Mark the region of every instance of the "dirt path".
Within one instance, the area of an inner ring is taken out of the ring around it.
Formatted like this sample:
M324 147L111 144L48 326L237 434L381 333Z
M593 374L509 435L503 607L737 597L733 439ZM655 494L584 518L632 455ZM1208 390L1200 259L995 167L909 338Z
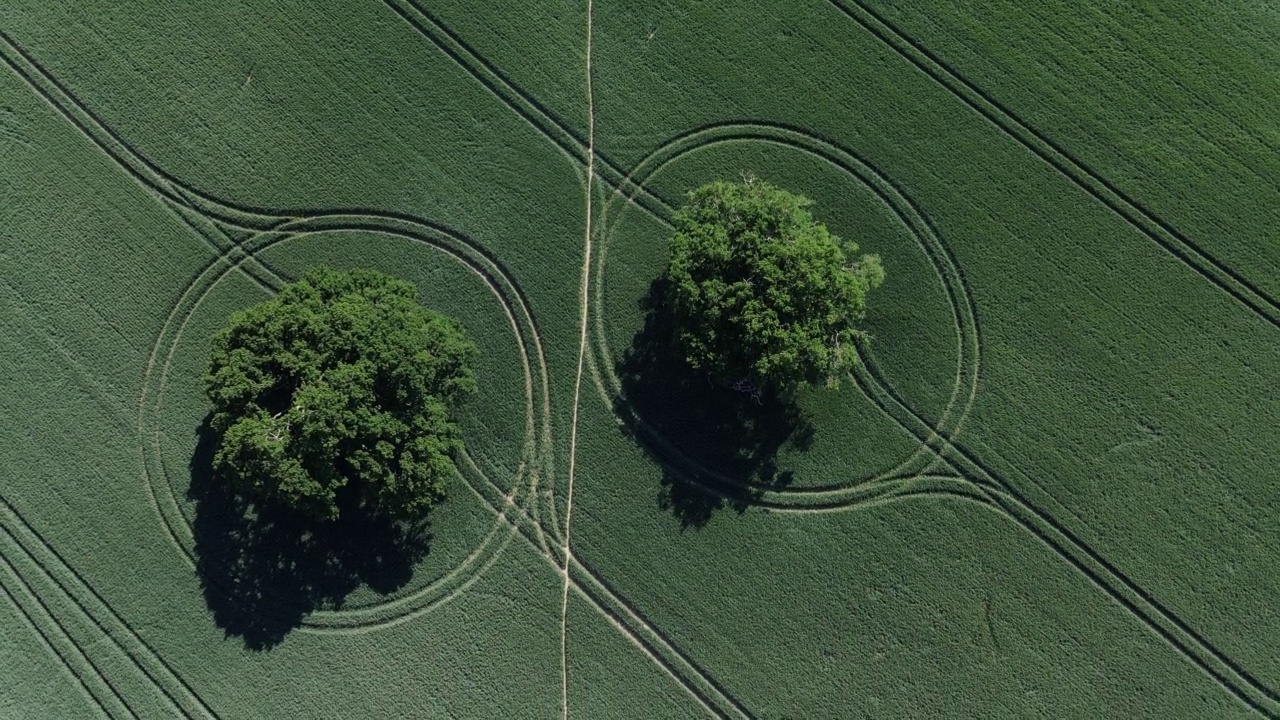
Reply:
M571 583L570 570L572 555L570 542L576 460L576 442L581 384L583 373L588 330L589 286L592 249L593 192L595 155L594 150L594 110L591 66L593 5L592 0L587 0L586 53L585 69L586 93L588 106L587 161L585 192L585 228L584 255L580 288L580 337L570 435L563 551L564 560L561 623L562 718L569 720L567 640L567 617L569 594Z

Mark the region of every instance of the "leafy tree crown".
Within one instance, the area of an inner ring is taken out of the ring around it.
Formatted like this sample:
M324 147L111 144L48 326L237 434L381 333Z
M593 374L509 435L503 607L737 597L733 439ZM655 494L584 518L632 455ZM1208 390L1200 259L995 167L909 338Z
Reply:
M219 436L213 469L250 494L287 504L317 518L337 517L337 493L348 485L366 506L397 518L416 518L440 500L453 469L452 454L462 446L455 415L462 400L477 389L470 365L477 351L456 322L421 306L415 286L371 270L340 271L318 266L270 300L233 315L228 326L216 335L205 390L214 407L210 423Z
M690 364L726 381L746 380L755 385L781 390L805 383L833 384L858 361L854 341L861 333L856 323L865 317L867 293L883 283L884 271L877 255L864 255L854 260L858 245L834 236L810 214L811 200L757 180L710 183L688 193L688 203L676 214L667 277L667 298L675 318L675 337Z

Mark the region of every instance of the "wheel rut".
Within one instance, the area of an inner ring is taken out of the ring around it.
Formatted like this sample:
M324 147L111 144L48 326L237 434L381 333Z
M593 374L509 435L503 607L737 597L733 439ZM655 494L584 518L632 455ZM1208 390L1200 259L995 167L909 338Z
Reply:
M714 715L751 717L746 708L571 552L570 538L578 408L584 364L600 379L610 372L585 356L592 297L590 291L594 182L607 183L619 198L665 223L674 207L635 177L650 159L628 172L596 150L590 67L591 0L588 4L587 90L589 119L585 138L517 85L415 0L382 0L389 8L586 171L585 259L581 284L581 337L576 378L564 527L559 529L553 493L531 490L521 503L515 493L481 493L468 472L463 480L507 528L506 541L518 536L564 578L561 620L562 710L568 716L567 596L572 588ZM984 504L1027 530L1228 691L1263 715L1280 718L1280 697L1157 600L954 439L973 402L981 348L975 346L972 367L960 370L976 380L949 432L939 430L948 419L930 423L906 403L886 381L861 365L856 377L865 394L906 431L920 439L923 458L956 469L962 477L929 475L929 466L906 478L885 477L901 486L855 499L849 508L920 497L949 497ZM1274 327L1280 328L1280 303L1021 118L859 0L827 0L834 7L1188 267ZM255 243L235 239L243 231L260 238L280 237L285 224L344 214L328 208L284 213L227 202L176 180L129 145L7 35L0 30L0 60L129 175L178 216L216 252L199 277L225 266L236 269L266 290L279 285L282 277L256 257ZM7 503L0 518L13 547L32 558L59 590L176 707L189 716L217 717L203 701ZM526 458L536 477L553 478L549 444L551 416L545 358L539 331L523 295L515 288L519 312L531 328L531 355L541 377L535 425L545 448ZM121 697L112 697L106 676L93 691L67 660L77 653L53 650L107 715L133 713ZM57 634L35 620L29 603L18 609L50 649ZM828 512L845 508L818 504L810 508L774 507L775 512ZM422 222L418 218L371 211L382 222ZM148 386L161 358L153 351L143 375ZM204 296L194 282L173 307ZM956 264L960 285L973 308L968 279ZM969 324L978 338L976 310L956 322ZM475 581L476 574L446 595L447 601ZM149 403L146 391L139 399L139 423ZM724 133L722 128L702 128L689 135ZM478 483L492 485L490 478L477 471ZM19 607L17 596L6 586L5 595ZM552 526L546 528L539 509L545 509ZM363 630L359 624L334 631ZM562 536L559 548L547 539Z

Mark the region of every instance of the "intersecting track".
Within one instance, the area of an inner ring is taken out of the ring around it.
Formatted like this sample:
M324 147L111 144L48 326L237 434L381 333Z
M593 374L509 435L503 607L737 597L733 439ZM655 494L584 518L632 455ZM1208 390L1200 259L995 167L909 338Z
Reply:
M1275 327L1280 328L1280 302L1213 257L1208 252L1038 130L1021 120L1015 113L966 78L922 44L906 35L860 0L827 0L831 5L1011 137L1131 224L1134 228ZM496 67L415 0L381 0L423 36L570 157L585 163L587 143L576 131L526 91L516 85ZM655 216L672 209L671 205L630 180L630 174L598 150L593 153L600 178L614 186L627 186L631 200Z
M913 409L877 370L866 342L859 342L860 363L854 377L865 395L900 426L919 440L921 447L961 477L902 476L900 466L869 480L862 480L842 488L818 489L812 511L831 512L845 505L860 507L879 490L893 498L918 477L948 483L933 491L968 497L976 492L992 508L1032 534L1233 695L1263 714L1280 717L1280 701L1274 693L1063 526L954 440L960 426L976 398L981 352L976 313L963 272L945 246L938 241L927 218L912 203L887 196L881 182L866 182L912 229L917 239L930 236L938 245L921 245L937 266L942 257L955 282L942 275L953 306L962 353L952 400L940 423L930 422ZM848 151L797 129L757 123L718 126L694 132L665 146L649 157L659 158L647 172L643 161L631 183L641 186L664 165L685 154L715 143L753 140L787 145L815 154L852 174L857 172L850 161L861 162ZM604 340L602 313L597 311L597 344L601 347L599 376L609 377L610 391L601 390L607 402L621 390L609 367L611 355ZM725 496L724 481L712 472L699 469L685 475L712 493ZM952 428L945 428L961 387L967 364L972 366L972 384ZM804 506L763 492L756 504L771 509L803 511ZM667 445L667 451L686 467L693 462ZM971 361L965 362L965 346L971 343ZM596 303L602 303L603 289L598 282ZM599 252L602 269L607 242ZM886 179L890 190L900 190ZM661 221L670 228L669 218ZM910 208L910 217L901 209Z
M408 216L370 210L282 212L234 205L199 192L168 175L119 137L9 37L0 34L0 57L36 91L135 180L208 243L216 253L173 305L148 361L139 403L138 427L144 438L144 459L150 495L172 541L194 566L191 528L180 511L158 449L162 434L156 423L168 371L185 325L215 284L237 270L270 293L285 281L255 254L283 242L316 233L364 232L380 234L414 242L442 252L474 272L498 299L518 341L523 366L526 397L526 434L521 463L504 503L515 507L522 489L535 517L539 517L537 482L551 472L549 385L541 342L526 300L500 264L474 243L444 227ZM511 537L498 522L475 550L445 576L409 594L370 607L316 612L307 617L303 626L312 631L360 631L402 622L454 597L488 568ZM462 471L481 473L477 465L468 457ZM530 481L525 489L518 482L526 475Z
M953 439L965 412L960 412L951 431L920 416L864 361L854 377L865 394L945 465L959 472L963 491L952 476L893 478L904 485L890 492L856 497L849 506L877 504L941 492L993 508L1024 527L1235 696L1265 715L1280 718L1280 699L1097 553ZM279 277L256 258L245 238L279 238L283 223L308 221L310 216L365 218L378 215L379 221L422 223L414 218L355 212L303 211L291 215L225 203L177 181L140 155L101 122L5 34L0 31L0 58L23 80L213 247L217 255L205 269L231 263L268 291ZM1041 134L860 2L827 1L1020 143L1133 225L1136 229L1272 325L1280 328L1280 304ZM480 473L466 472L463 480L509 529L569 580L573 588L708 710L719 716L751 716L748 710L603 581L600 575L546 539L558 535L556 520L548 531L538 513L541 506L553 519L555 506L548 493L530 492L522 504ZM640 209L666 223L673 207L595 149L592 143L516 85L414 0L382 0L386 5L579 165L595 164L595 174ZM186 714L214 716L195 694L42 539L24 545L14 527L29 527L14 513L0 513L9 543L34 556L37 563L122 652L134 660L159 691ZM101 704L116 702L101 686L88 692ZM536 324L530 337L540 366L545 370ZM58 583L48 563L76 582ZM550 455L533 460L550 476ZM549 434L549 406L543 406L542 431ZM147 402L139 399L140 419ZM815 504L815 512L833 509ZM154 355L146 374L154 371ZM6 595L17 597L7 585Z
M900 476L897 468L874 478L816 494L823 499L811 510L828 512L842 508L844 499L852 507L861 507L879 491L895 499L914 481L945 482L932 492L972 498L976 494L987 506L1023 527L1234 696L1266 716L1280 717L1280 698L1094 550L955 440L959 427L975 400L980 369L981 345L977 329L977 318L962 270L933 232L929 221L908 199L889 201L878 183L868 183L912 229L917 238L932 237L938 245L924 248L936 265L944 257L948 273L954 273L955 282L942 281L948 286L962 347L972 342L968 363L963 352L951 403L941 422L932 423L911 406L878 371L866 342L859 342L860 361L854 378L866 397L920 442L920 447L960 476ZM787 144L823 158L852 174L850 159L857 160L849 151L795 129L756 123L718 126L689 134L683 143L679 140L665 146L679 149L650 155L658 159L651 170L635 173L640 186L665 164L693 150L719 142L763 141ZM959 394L966 365L972 365L972 383L952 428L944 427ZM722 479L707 471L696 471L687 477L713 493L725 495ZM804 508L762 493L761 506L798 512ZM608 377L610 355L599 325L600 375ZM620 390L615 376L609 392L601 391L607 401ZM602 288L597 284L597 303L602 302ZM904 217L903 206L910 209L912 218ZM916 229L922 226L931 231L927 236ZM606 243L599 254L603 265ZM676 457L687 466L692 460Z
M955 333L957 364L950 398L935 425L937 432L949 439L957 435L977 396L981 361L981 348L977 314L972 294L957 262L926 217L897 184L848 149L801 129L774 123L722 123L685 134L664 145L641 160L631 175L618 185L601 213L605 236L597 255L595 292L593 297L595 341L592 369L602 398L610 406L621 405L633 423L644 431L669 466L709 492L728 498L745 486L753 490L752 504L785 512L833 511L845 506L860 506L867 495L884 491L880 484L905 482L929 473L938 459L922 442L915 451L892 467L857 478L798 489L779 490L760 484L747 483L702 466L676 448L631 407L622 396L621 382L613 367L614 352L609 348L604 319L604 272L611 233L606 216L615 202L630 199L662 169L685 156L717 145L756 142L790 149L819 158L863 186L891 211L933 266L950 305ZM864 364L875 360L866 345L860 347ZM658 211L660 223L672 228L667 211Z
M407 235L444 231L415 218L368 211L340 212L317 210L288 213L231 204L195 190L168 175L127 144L7 36L0 33L0 56L26 83L128 173L210 243L217 253L179 299L170 315L172 321L207 294L215 279L235 267L269 293L281 279L254 254L267 246L302 233L349 229L405 233L404 226L421 226ZM606 591L584 589L582 565L570 564L570 584L652 659L718 716L751 716L746 710L622 599ZM518 534L560 573L565 566L561 548L548 542L547 536L559 536L554 519L549 530L538 516L539 500L554 510L551 495L530 491L521 505L464 459L464 481L511 532ZM154 378L162 378L173 347L162 334L145 371L143 395L139 398L139 424L146 448L149 423L159 395L147 392ZM545 361L538 332L523 296L516 290L520 312L531 328L530 335L541 380L543 448L549 448L550 421ZM177 548L183 549L183 525L177 522L181 513L162 500L167 494L162 492L152 496ZM163 476L163 466L156 470L158 453L144 451L144 462L156 476ZM168 322L169 333L176 334L184 321ZM484 260L504 278L495 260L484 254ZM539 462L551 473L550 452ZM585 571L597 588L604 586L592 572ZM154 493L155 482L149 478L148 485ZM162 345L169 345L169 352L161 353Z
M621 632L659 668L675 680L703 707L717 717L754 717L750 711L721 684L650 621L598 572L575 556L570 562L573 589L612 625ZM871 508L917 498L934 497L971 502L980 505L990 505L990 499L970 482L947 476L931 477L912 478L913 484L890 488L885 492L869 496L855 505L860 508ZM560 572L564 563L563 557L539 551L535 531L523 520L528 519L519 512L505 516L505 522L518 525L520 538L552 568ZM488 505L492 513L498 514L503 509L489 500L498 488L475 488L468 479L468 487ZM851 504L839 509L848 510L855 506Z
M584 168L589 161L593 164L595 178L607 182L614 187L623 182L632 188L633 201L655 217L660 217L673 211L671 206L645 189L628 182L629 172L592 145L589 140L528 92L516 85L497 66L466 43L462 38L416 0L381 0L422 37L432 44L517 115L571 159Z
M181 512L159 448L163 434L158 418L171 363L185 327L211 289L255 255L277 245L316 234L339 235L347 233L375 234L419 244L444 254L468 268L482 280L502 306L520 350L526 398L525 438L521 461L509 490L503 494L502 504L513 506L529 503L536 518L540 512L536 505L538 481L547 471L550 413L546 398L547 378L536 329L512 281L501 268L486 259L473 243L450 231L419 221L366 211L316 214L279 222L238 246L244 251L240 259L211 266L182 293L159 335L145 378L140 407L140 420L148 462L147 481L171 539L194 567L193 535L188 522ZM442 577L406 595L368 607L311 613L303 623L310 630L367 630L402 622L452 598L487 570L511 537L497 522L481 543L457 566ZM485 476L473 458L465 454L459 471Z
M541 341L526 301L502 268L476 245L445 229L410 217L372 211L280 213L230 205L200 193L173 179L122 140L7 36L0 34L0 56L26 83L166 207L210 244L216 254L174 305L145 370L138 422L141 433L159 442L159 430L148 434L148 425L158 411L164 380L185 321L217 282L236 269L269 292L284 281L253 254L272 245L313 233L354 232L379 233L421 243L454 258L477 274L503 306L520 346L527 398L526 443L515 483L496 501L501 506L539 516L537 480L550 473L550 413L546 367ZM311 629L338 632L364 631L401 622L447 601L475 581L493 562L514 533L504 529L501 513L491 532L461 565L422 590L373 607L341 612L317 612L308 618ZM93 661L80 652L73 655L54 645L46 629L40 634L100 707L113 701L128 711L128 706ZM151 495L175 545L189 554L190 529L182 520L168 482L164 481L168 503L160 503L150 480L157 476L148 472ZM202 702L177 695L164 684L177 678L137 665L182 715L213 716ZM30 623L37 623L21 597L40 598L27 582L24 595L4 589ZM98 619L82 601L77 604L103 633L117 632ZM77 656L87 663L101 683L87 683ZM465 471L487 479L470 456L463 456ZM517 506L521 475L530 477L525 499ZM155 372L163 341L170 340L160 374ZM160 453L144 453L144 463L159 464ZM10 522L0 522L0 529L15 539ZM540 523L535 524L540 544L547 546ZM100 645L67 639L73 647ZM11 576L21 583L22 577L7 563ZM37 561L34 565L46 573L50 564ZM18 521L16 514L6 513L0 520ZM104 612L124 624L103 602ZM58 557L50 545L40 544L44 551ZM235 240L246 233L252 233L247 241ZM116 706L106 714L121 715ZM175 323L181 309L188 313ZM111 691L108 698L98 684ZM531 377L536 366L538 382ZM57 617L45 612L55 624Z

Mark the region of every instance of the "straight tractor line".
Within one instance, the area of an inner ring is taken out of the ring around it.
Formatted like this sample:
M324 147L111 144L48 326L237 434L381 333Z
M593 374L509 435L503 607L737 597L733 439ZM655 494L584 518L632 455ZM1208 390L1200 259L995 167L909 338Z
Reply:
M630 173L606 154L596 150L591 138L583 136L537 98L516 84L491 61L466 43L461 36L424 8L418 0L381 0L419 35L432 44L509 109L556 146L564 155L576 164L594 164L597 169L597 177L613 186L628 185L632 190L627 199L652 216L657 214L651 204L671 209L666 203L644 187L629 184Z
M243 248L199 209L192 197L210 203L212 199L176 180L126 141L74 95L71 91L10 37L0 30L0 58L15 74L60 115L103 152L107 158L135 181L163 207L190 229L222 259L238 250L244 252ZM264 289L270 290L268 284L247 269L243 269L247 278ZM273 272L261 264L253 254L246 252L253 264L263 269L266 274L274 276ZM230 245L225 248L210 235L219 235ZM227 207L233 213L252 214Z
M916 435L944 460L954 467L987 497L986 505L1026 530L1185 658L1244 704L1266 717L1280 719L1280 697L1178 616L1081 538L1047 512L1037 506L999 473L962 445L937 434L929 423L883 382L873 369L859 365L855 372L855 379L868 390L868 396L898 423ZM877 386L884 388L884 397L870 391Z
M100 634L103 639L119 650L163 700L186 717L217 718L216 714L195 691L106 601L7 501L0 500L0 537L10 537L14 548L47 578L51 584Z
M29 610L0 577L0 593L7 597L24 620L36 633L47 650L56 657L79 686L103 715L107 717L137 717L117 689L42 599L4 555L0 553L0 568L19 585L26 602L32 604ZM48 627L42 627L31 612L37 610ZM64 645L67 649L59 649L58 644ZM107 704L111 704L114 709L108 709Z
M899 29L860 0L827 0L830 4L1021 145L1123 219L1131 226L1203 278L1235 299L1274 328L1280 329L1280 302L1214 257L1175 228L1047 136L1034 128L984 90L968 79L928 48Z

